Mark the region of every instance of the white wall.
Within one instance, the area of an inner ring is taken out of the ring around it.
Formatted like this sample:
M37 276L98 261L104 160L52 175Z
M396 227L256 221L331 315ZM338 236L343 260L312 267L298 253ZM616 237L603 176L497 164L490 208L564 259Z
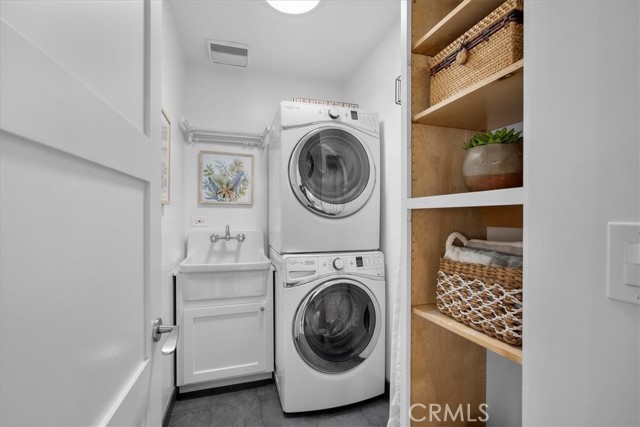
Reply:
M395 104L395 79L401 74L401 65L400 54L401 50L399 8L397 22L382 38L374 51L370 53L353 73L351 78L344 85L344 100L359 104L361 108L378 110L381 123L381 209L381 251L385 254L387 285L387 302L386 321L387 325L386 360L386 377L389 378L391 333L391 308L392 298L395 293L390 291L398 285L401 251L401 180L403 176L401 169L401 107Z
M608 300L606 296L607 248L607 221L640 221L640 131L638 125L640 93L640 3L636 1L529 1L527 5L525 50L527 71L525 75L525 179L528 195L525 208L525 247L528 267L525 271L524 392L523 422L528 426L640 426L640 306Z
M191 229L191 216L207 216L208 226L223 230L226 224L230 225L232 233L234 229L247 228L263 230L266 254L268 237L268 156L266 150L230 144L199 143L186 146L184 163L185 173L185 185L184 189L186 207L185 222L187 230ZM186 100L186 117L192 126L215 129L261 133L271 122L281 101L299 97L341 100L342 92L339 85L321 81L287 77L244 69L216 65L202 66L190 63L187 69ZM198 153L202 150L254 154L254 200L252 206L237 206L198 204Z
M173 311L173 280L172 271L184 257L185 247L184 213L185 209L184 184L184 156L185 146L179 122L184 113L184 93L186 66L170 2L164 1L163 6L162 29L162 60L161 103L171 122L171 146L170 203L162 206L161 233L161 263L162 273L161 290L162 318L166 324L174 324ZM169 403L174 387L174 355L162 359L163 368L162 393L163 409Z

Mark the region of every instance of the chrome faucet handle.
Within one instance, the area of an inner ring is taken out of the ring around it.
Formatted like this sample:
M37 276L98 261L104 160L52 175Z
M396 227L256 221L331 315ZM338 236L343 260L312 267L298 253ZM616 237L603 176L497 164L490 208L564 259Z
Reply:
M240 233L235 237L238 241L239 242L243 242L245 239L246 238L244 233Z
M216 233L211 235L210 236L210 241L213 243L218 242L216 241L220 240L220 236Z

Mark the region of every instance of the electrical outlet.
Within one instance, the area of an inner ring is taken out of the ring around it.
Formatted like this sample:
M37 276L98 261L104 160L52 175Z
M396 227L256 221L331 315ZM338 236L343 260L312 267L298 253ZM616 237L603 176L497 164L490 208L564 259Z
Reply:
M191 225L194 227L203 227L207 226L207 217L195 217L195 216L191 218Z
M640 223L608 222L608 297L611 299L640 305Z

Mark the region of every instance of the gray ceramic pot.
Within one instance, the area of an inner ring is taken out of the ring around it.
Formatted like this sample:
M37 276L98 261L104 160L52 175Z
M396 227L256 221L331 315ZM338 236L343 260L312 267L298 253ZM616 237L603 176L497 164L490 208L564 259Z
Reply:
M523 142L517 143L505 144L493 144L470 148L466 152L463 164L463 173L464 183L469 191L481 191L517 187L523 186Z

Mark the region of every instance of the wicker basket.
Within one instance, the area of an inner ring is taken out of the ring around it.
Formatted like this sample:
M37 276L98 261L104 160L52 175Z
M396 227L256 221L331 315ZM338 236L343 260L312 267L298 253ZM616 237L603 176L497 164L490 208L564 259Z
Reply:
M431 80L430 85L430 102L432 106L478 82L496 73L523 58L523 0L508 0L498 8L444 49L429 60Z
M467 325L490 336L516 346L522 346L522 271L518 269L501 267L490 267L479 264L472 264L441 259L438 275L436 303L439 310L459 322Z

